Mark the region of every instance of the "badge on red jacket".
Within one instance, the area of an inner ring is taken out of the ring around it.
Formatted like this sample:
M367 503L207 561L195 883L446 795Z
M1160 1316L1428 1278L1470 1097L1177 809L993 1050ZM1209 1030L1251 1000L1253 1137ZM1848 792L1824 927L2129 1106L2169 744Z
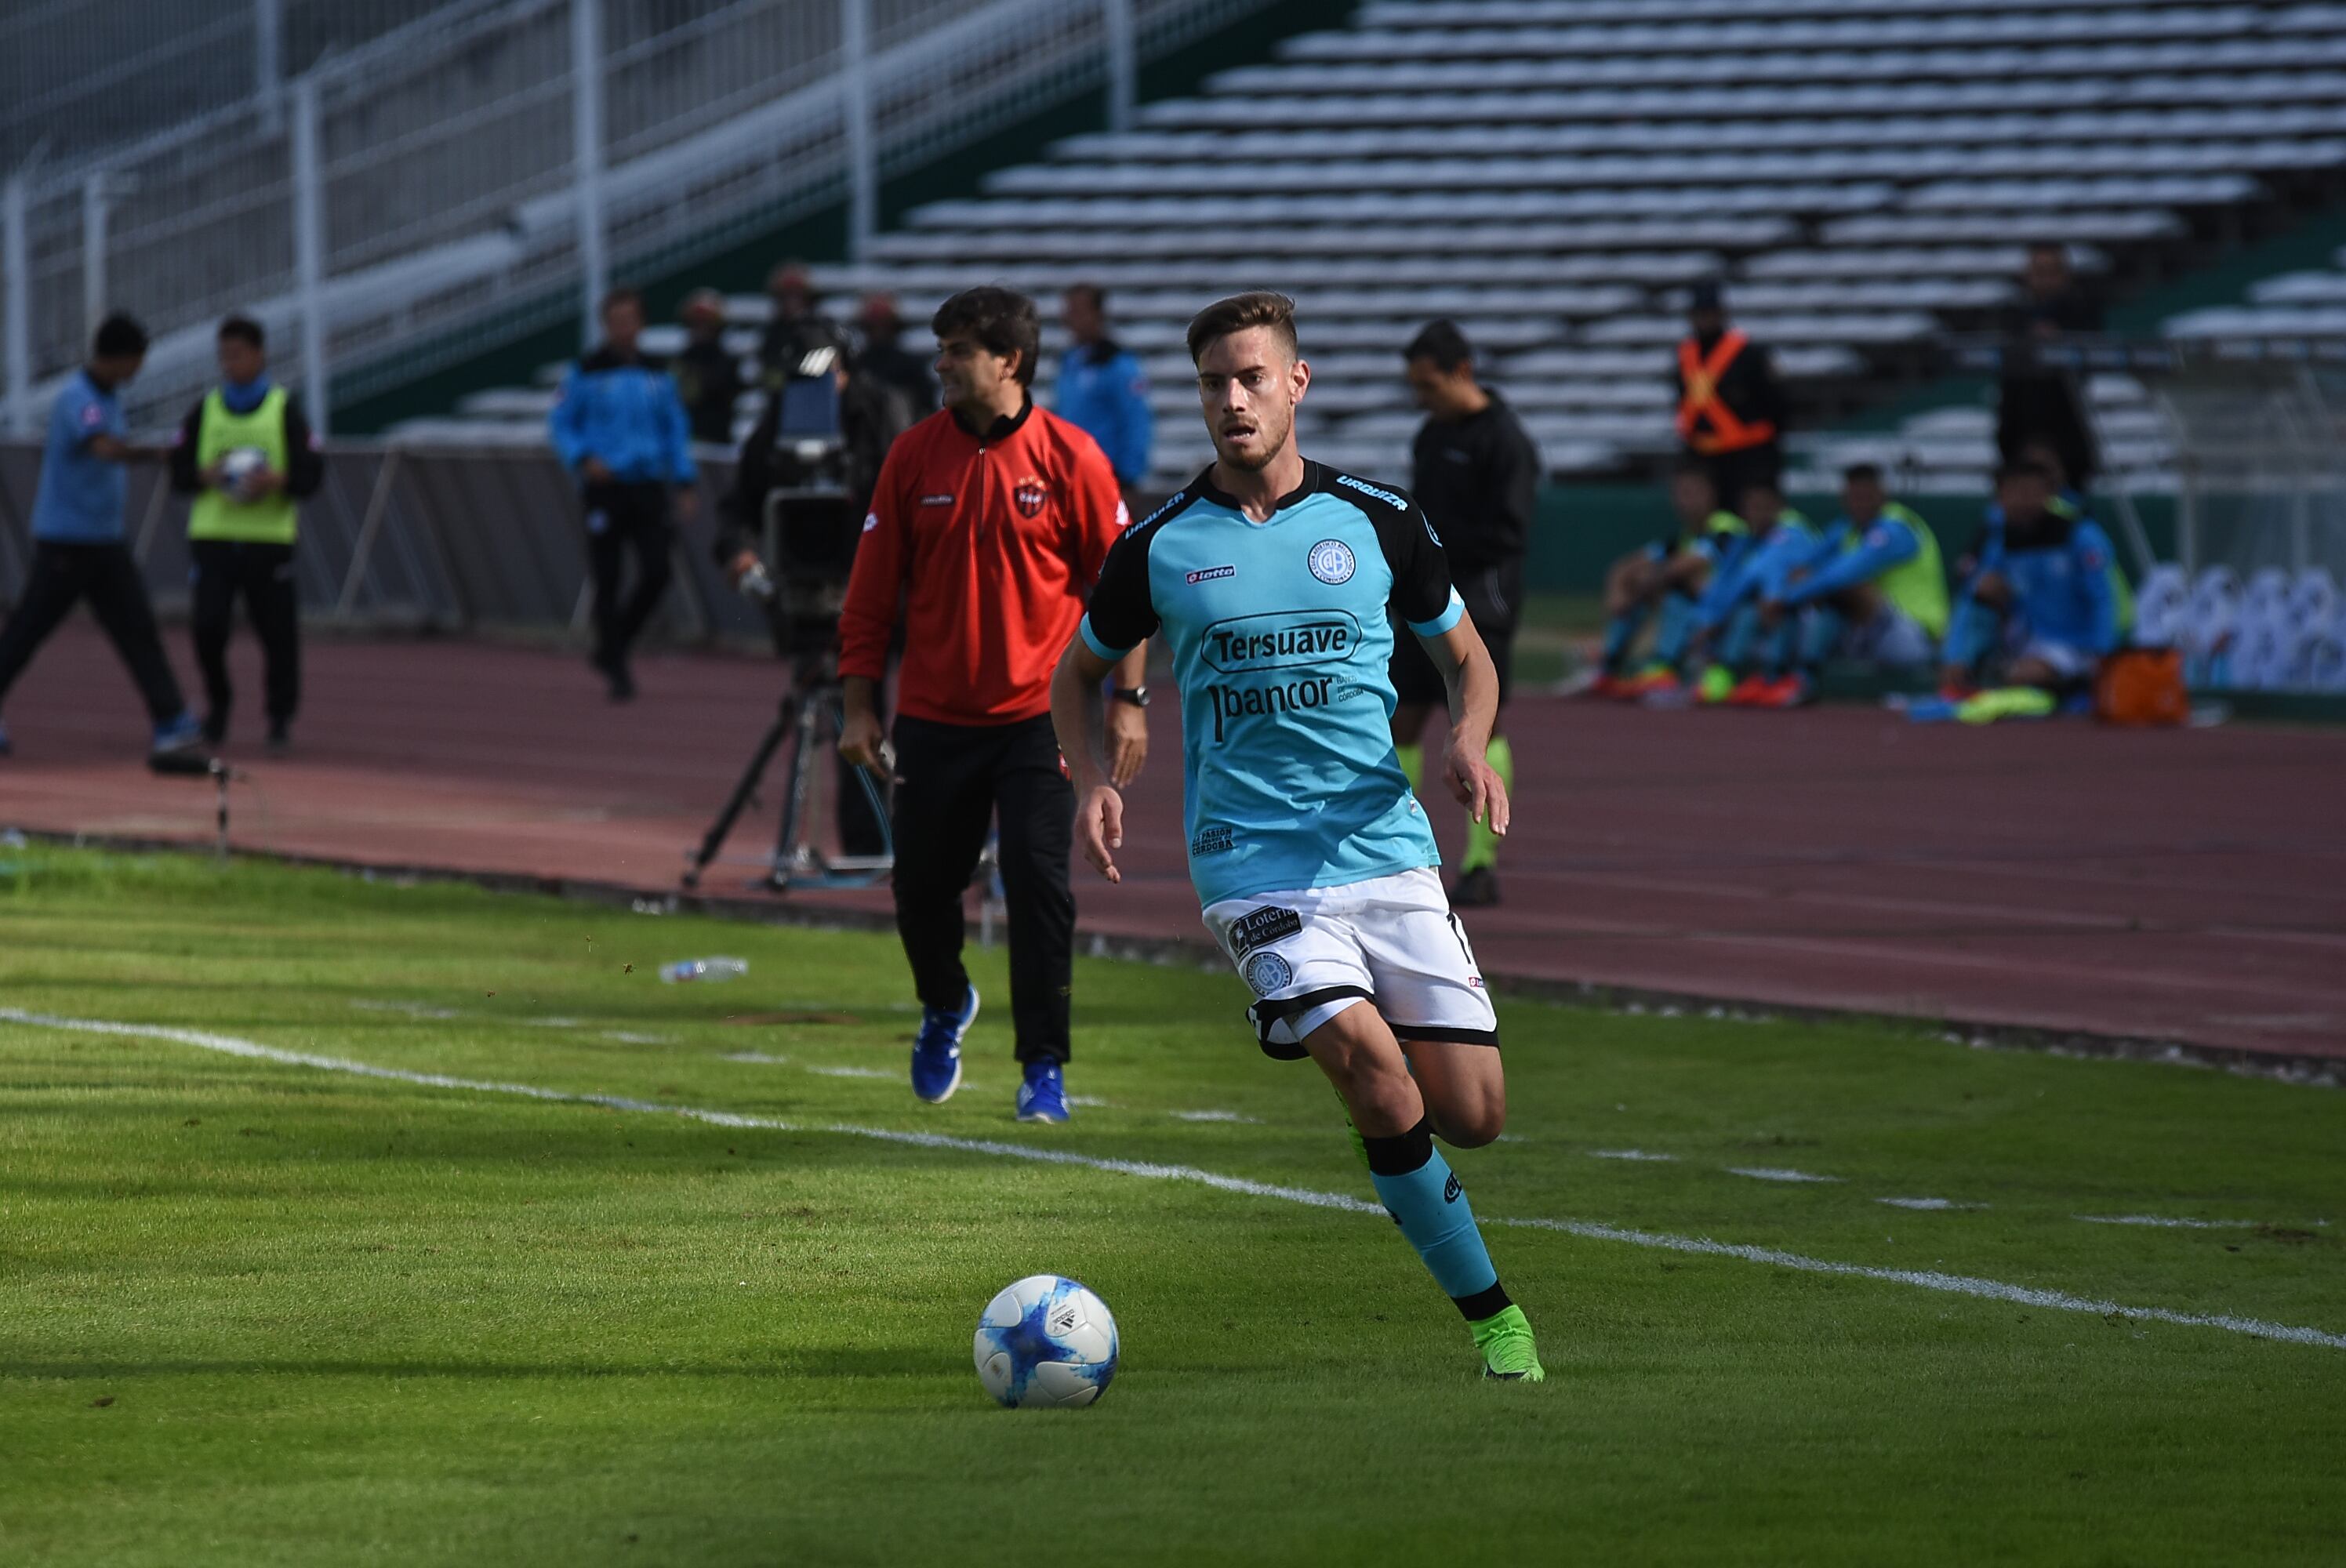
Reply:
M1022 515L1030 519L1036 517L1043 509L1048 498L1048 493L1041 479L1030 477L1019 480L1013 488L1013 501Z

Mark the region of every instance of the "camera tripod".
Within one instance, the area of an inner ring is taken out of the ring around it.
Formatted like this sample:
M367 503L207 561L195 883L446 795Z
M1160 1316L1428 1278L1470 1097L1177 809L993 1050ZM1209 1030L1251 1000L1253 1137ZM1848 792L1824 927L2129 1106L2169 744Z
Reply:
M814 794L815 772L831 753L843 721L842 686L824 657L808 655L794 661L791 682L771 723L733 789L699 843L681 881L685 889L696 889L741 814L755 799L775 753L789 742L791 751L776 844L763 882L777 892L794 887L862 888L882 881L893 866L893 849L886 789L870 771L855 769L852 777L877 817L882 849L879 855L826 856L813 842L817 829L810 805Z

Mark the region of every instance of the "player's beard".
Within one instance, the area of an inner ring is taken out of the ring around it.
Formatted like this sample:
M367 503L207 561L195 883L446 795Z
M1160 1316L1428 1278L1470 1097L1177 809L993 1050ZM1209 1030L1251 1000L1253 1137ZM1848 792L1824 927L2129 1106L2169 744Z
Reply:
M1235 450L1227 444L1219 431L1214 433L1214 443L1219 460L1234 471L1250 473L1261 471L1286 451L1293 438L1293 413L1290 408L1276 426L1270 419L1258 415L1254 421L1257 439L1248 450Z

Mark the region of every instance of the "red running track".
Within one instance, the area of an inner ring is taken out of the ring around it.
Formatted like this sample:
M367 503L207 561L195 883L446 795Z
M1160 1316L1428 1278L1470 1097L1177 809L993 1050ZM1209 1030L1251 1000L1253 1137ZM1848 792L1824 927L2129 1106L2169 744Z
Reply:
M2346 732L2245 726L2182 733L2111 733L2080 722L1970 729L1914 727L1877 710L1669 714L1526 697L1510 714L1521 775L1515 829L1501 868L1508 902L1471 920L1480 957L1494 975L2198 1044L2295 1056L2346 1058ZM576 657L475 643L319 640L309 648L307 709L291 759L260 759L250 707L228 752L255 777L235 798L239 846L359 862L506 873L667 891L771 712L781 672L764 661L693 654L647 657L639 702L613 708ZM93 629L77 621L44 651L6 707L17 755L0 762L0 824L123 839L209 840L210 786L149 777L140 765L145 724L129 683ZM1155 760L1134 797L1126 884L1077 883L1086 928L1109 935L1204 941L1181 862L1175 722L1160 704ZM771 839L770 816L746 820L731 848L745 861ZM793 901L883 909L883 894L792 895ZM257 653L240 640L240 689L257 703ZM735 893L751 872L714 867L708 891Z

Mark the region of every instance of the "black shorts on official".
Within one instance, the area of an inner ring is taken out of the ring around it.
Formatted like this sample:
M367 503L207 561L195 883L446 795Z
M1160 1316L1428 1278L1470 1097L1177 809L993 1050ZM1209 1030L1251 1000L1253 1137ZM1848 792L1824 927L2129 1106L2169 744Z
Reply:
M1520 562L1477 570L1459 577L1454 584L1497 668L1501 703L1505 703L1512 687L1512 645L1521 610L1524 570ZM1448 686L1416 637L1399 627L1390 673L1399 700L1405 704L1445 704Z

